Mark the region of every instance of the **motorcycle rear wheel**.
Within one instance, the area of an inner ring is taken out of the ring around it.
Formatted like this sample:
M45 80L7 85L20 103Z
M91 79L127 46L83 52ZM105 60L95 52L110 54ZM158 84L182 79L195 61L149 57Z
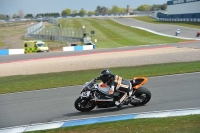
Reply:
M140 87L135 93L136 94L134 94L136 98L141 100L141 102L133 103L129 103L135 106L140 106L144 105L150 101L151 97L151 93L148 89L144 87Z
M90 101L83 99L82 100L79 96L79 98L77 98L74 104L75 108L79 111L84 112L90 111L95 108L96 104Z

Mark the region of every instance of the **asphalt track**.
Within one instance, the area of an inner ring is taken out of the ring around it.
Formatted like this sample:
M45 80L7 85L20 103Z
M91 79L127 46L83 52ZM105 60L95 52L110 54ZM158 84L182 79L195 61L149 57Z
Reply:
M104 116L122 114L131 113L135 113L151 111L167 110L174 109L195 108L200 106L200 91L199 89L200 73L196 73L192 74L178 75L149 78L149 82L145 85L152 93L152 99L146 106L136 107L129 106L125 106L120 110L116 108L106 109L96 109L88 113L81 113L76 110L73 105L74 101L78 97L81 86L67 87L45 90L10 94L0 95L0 128L29 124L55 121L62 120L74 119L92 117ZM50 53L30 54L25 55L5 56L0 56L0 64L12 62L18 62L26 60L35 60L43 58L54 58L66 56L76 56L82 54L94 53L105 52L110 52L118 50L142 49L147 48L155 48L161 45L152 45L150 46L145 46L127 47L116 49L101 49L90 51L64 52L54 52ZM200 42L198 41L196 42L188 42L176 44L166 44L162 46L171 46L179 48L185 48L200 49Z
M195 108L200 106L200 88L199 90L200 73L193 73L191 74L175 75L149 78L149 81L144 86L148 88L152 93L152 98L150 102L144 106L139 107L125 106L121 109L114 108L106 109L95 109L90 112L84 113L77 111L74 107L74 102L79 95L82 86L65 87L61 88L44 90L19 93L0 95L0 128L38 123L49 122L53 121L74 119L92 117L107 116L112 115L132 113L137 113L151 111L155 111L175 109Z
M175 36L175 33L177 29L180 29L181 33L177 36L179 37L192 38L196 39L200 39L200 37L196 37L197 33L198 31L199 33L199 29L195 28L191 28L182 26L166 24L157 24L149 23L141 21L131 18L113 18L113 20L119 23L124 25L136 27L140 27L154 31L160 33L168 35Z

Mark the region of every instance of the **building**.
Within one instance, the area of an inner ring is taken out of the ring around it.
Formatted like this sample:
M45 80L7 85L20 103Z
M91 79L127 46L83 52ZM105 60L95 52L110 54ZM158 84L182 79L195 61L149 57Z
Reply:
M200 0L169 0L171 1L167 1L167 13L160 13L162 12L157 13L157 17L160 18L188 18L199 19L200 17Z

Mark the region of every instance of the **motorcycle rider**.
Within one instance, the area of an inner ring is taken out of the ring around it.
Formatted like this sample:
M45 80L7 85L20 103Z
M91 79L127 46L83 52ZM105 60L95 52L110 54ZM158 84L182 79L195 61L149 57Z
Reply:
M110 87L109 93L111 97L112 95L113 97L114 92L117 91L123 94L121 95L120 99L115 102L115 105L117 105L117 107L122 107L126 99L131 96L133 91L132 86L132 85L129 81L125 80L119 76L117 75L112 74L110 70L109 69L105 69L100 72L100 76L96 79L101 80L102 80L103 83Z

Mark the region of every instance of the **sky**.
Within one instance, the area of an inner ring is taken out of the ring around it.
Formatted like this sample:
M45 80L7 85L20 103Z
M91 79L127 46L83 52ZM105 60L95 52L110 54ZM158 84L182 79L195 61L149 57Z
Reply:
M81 9L82 8L86 10L87 11L95 11L95 10L98 5L100 6L104 6L110 9L114 5L115 5L121 8L126 8L128 4L129 5L131 9L132 7L134 9L143 4L153 5L154 4L162 4L167 3L168 0L0 0L0 14L4 14L9 15L18 14L18 11L23 9L24 15L30 13L35 15L39 13L51 13L56 12L61 13L62 11L63 10L67 8L71 9L71 11L76 10L79 12Z

